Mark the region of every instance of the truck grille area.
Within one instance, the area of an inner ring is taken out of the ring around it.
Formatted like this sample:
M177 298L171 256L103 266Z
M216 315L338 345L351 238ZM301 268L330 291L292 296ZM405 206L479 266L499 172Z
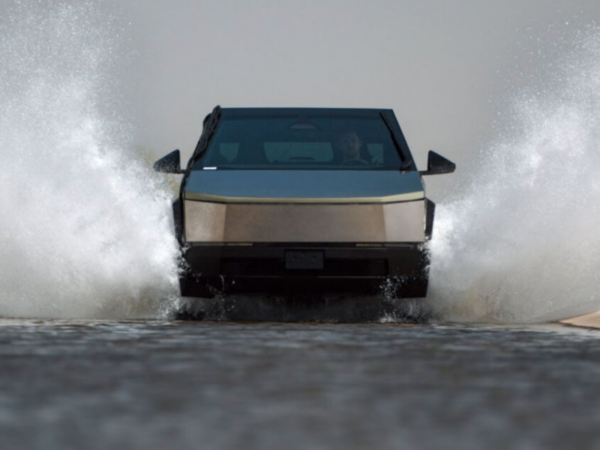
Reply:
M197 245L189 247L184 254L187 269L179 275L182 295L189 297L210 297L218 294L301 295L331 295L379 294L386 279L390 278L403 281L398 283L396 295L404 297L425 297L427 289L427 251L420 244L406 244L393 247L365 248L320 245L315 243L309 246L290 245L270 246L229 246Z
M322 269L290 269L286 268L285 260L283 259L265 259L261 260L251 259L243 259L223 260L221 263L221 271L223 275L235 274L245 276L293 276L301 277L309 275L320 276L385 276L389 273L388 264L385 259L373 259L343 260L329 259L325 258Z

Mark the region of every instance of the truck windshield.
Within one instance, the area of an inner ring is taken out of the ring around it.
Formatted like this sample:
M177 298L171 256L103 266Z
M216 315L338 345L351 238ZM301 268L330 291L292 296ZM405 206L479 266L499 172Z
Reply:
M398 170L403 163L387 125L380 117L374 116L305 116L296 114L284 115L279 114L271 116L239 116L222 119L206 152L193 164L192 171L212 168L223 169L291 169L305 170L309 169L332 170Z

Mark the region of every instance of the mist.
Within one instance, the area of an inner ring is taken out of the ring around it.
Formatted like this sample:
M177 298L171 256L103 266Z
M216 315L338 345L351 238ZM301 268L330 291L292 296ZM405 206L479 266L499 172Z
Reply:
M0 317L95 318L155 317L166 315L177 294L177 246L172 231L170 191L164 182L148 168L134 147L134 133L120 112L119 82L115 80L122 44L118 34L119 22L107 22L107 11L90 3L75 5L34 3L14 5L8 20L1 25L0 58L0 164L2 171L0 178Z

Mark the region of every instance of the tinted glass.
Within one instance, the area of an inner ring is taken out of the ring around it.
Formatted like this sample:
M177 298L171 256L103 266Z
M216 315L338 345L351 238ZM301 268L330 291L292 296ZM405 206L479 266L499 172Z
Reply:
M401 159L385 122L377 116L361 117L336 117L289 115L223 118L205 155L194 164L193 169L198 170L208 166L223 169L295 169L360 170L389 169L398 170L401 165Z

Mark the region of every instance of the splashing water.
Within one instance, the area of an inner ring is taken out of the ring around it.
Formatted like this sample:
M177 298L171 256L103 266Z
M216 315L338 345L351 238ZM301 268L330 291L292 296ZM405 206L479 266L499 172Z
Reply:
M118 51L107 15L88 2L77 6L32 1L27 7L18 5L5 16L0 35L0 143L0 288L0 316L101 318L114 317L156 317L165 312L177 292L177 248L171 231L169 195L159 179L127 150L128 129L120 124L114 113L102 115L101 110L113 111L115 94L110 73Z
M88 2L77 6L39 1L5 12L0 30L0 216L0 317L68 317L87 318L160 317L177 301L177 244L173 238L168 187L130 151L129 130L119 122L116 80L119 33L104 12ZM432 260L429 302L439 317L448 320L481 320L503 322L527 322L563 318L600 309L599 295L600 238L595 229L600 220L600 153L596 150L600 137L600 37L590 37L583 42L543 91L520 95L513 110L513 126L482 154L481 162L472 166L470 183L454 201L438 205Z
M474 166L469 184L460 197L438 208L436 220L436 235L431 243L432 257L430 297L437 314L447 320L479 320L503 322L525 322L561 319L600 309L599 283L600 255L600 177L600 34L584 39L567 59L560 72L552 74L545 89L521 94L515 103L511 128L484 153L478 167Z

